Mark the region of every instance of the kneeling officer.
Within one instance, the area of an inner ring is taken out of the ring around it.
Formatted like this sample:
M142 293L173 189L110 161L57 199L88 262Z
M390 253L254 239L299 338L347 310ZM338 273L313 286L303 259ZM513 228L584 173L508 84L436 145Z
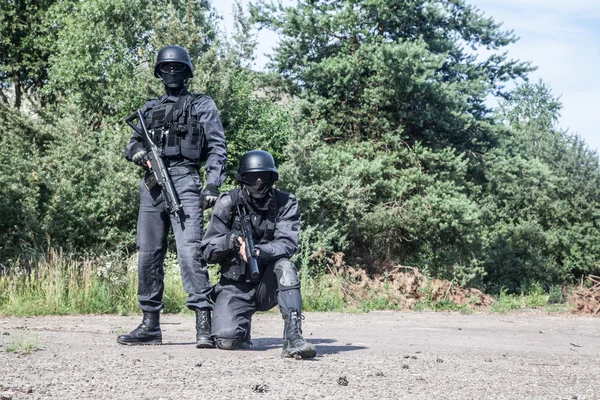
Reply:
M221 279L214 289L214 300L212 324L212 335L218 348L230 350L250 347L251 318L256 311L266 311L278 305L284 321L282 357L293 357L312 358L316 356L316 348L302 338L302 299L298 274L290 259L297 249L300 230L300 210L296 197L273 188L274 182L278 180L278 174L273 157L267 152L253 149L241 157L236 177L241 186L222 195L216 202L211 221L201 244L204 259L209 263L219 263ZM245 234L244 229L252 231L251 235Z

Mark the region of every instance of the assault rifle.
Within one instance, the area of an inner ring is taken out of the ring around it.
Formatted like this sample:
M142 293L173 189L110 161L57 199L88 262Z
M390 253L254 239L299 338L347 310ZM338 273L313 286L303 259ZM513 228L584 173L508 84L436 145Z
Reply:
M173 214L179 223L180 219L179 213L184 209L183 208L167 169L161 156L161 151L153 141L147 129L141 110L139 110L126 118L127 124L139 134L143 139L146 148L150 149L148 154L151 165L149 169L150 174L144 183L147 189L150 190L157 184L161 186L161 197L152 204L156 206L164 201L170 213ZM132 123L137 117L140 128Z
M254 281L258 279L260 275L259 271L258 264L255 254L254 242L252 235L252 227L250 217L246 212L244 204L238 204L237 207L238 214L240 218L242 235L244 239L245 245L245 250L250 279Z

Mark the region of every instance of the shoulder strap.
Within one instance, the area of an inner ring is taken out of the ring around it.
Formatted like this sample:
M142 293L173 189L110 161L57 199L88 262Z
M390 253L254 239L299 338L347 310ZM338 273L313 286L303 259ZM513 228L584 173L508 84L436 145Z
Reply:
M240 230L239 221L239 217L237 214L237 205L242 204L243 200L240 189L236 189L238 190L233 190L229 192L232 200L232 206L231 210L232 210L230 218L230 225L232 229L236 230Z
M201 93L190 93L189 110L187 114L189 114L189 119L187 122L187 129L193 146L197 146L200 141L200 162L206 162L210 153L208 146L208 141L204 135L204 131L198 123L199 117L195 105L198 101L206 96Z
M229 192L230 197L231 195L232 203L234 207L240 204L244 203L244 202L240 187L235 189Z
M267 215L266 227L264 236L262 241L266 242L274 240L274 233L276 224L277 214L277 195L275 195L269 206L269 209Z
M265 234L262 241L272 241L274 238L274 234L277 221L277 217L281 210L286 204L288 200L289 196L285 193L274 189L274 194L273 199L270 204L267 216L267 221L266 225Z
M178 119L181 124L181 118L185 119L185 115L186 103L191 95L182 95L184 96L179 96L175 104L165 118L165 126L171 126L174 121Z

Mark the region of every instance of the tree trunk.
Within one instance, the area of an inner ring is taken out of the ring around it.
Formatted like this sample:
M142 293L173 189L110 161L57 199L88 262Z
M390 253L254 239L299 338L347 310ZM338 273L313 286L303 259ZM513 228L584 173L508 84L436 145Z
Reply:
M19 73L17 73L14 85L15 95L14 104L14 108L19 109L20 109L22 101L22 87L20 79Z

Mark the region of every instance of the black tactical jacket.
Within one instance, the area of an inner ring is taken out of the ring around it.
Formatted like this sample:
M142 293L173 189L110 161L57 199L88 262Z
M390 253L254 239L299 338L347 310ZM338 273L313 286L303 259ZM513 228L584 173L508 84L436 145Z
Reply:
M253 226L253 237L256 248L260 249L258 260L261 274L264 270L266 263L282 258L289 258L294 254L298 246L300 229L300 211L297 199L292 195L274 189L274 198L277 202L277 208L275 226L272 240L265 239L265 229L268 210L255 210L246 205L247 212L250 216ZM236 203L242 198L241 189L237 188L220 196L215 205L210 223L201 243L201 249L205 260L211 264L219 264L221 268L221 274L227 278L237 281L243 277L245 265L238 250L229 250L226 240L226 236L232 229L235 223Z
M212 99L208 96L194 93L190 99L192 103L185 106L186 112L194 113L194 118L189 118L188 121L196 121L197 128L203 137L205 144L203 152L207 152L209 154L203 154L203 158L205 158L206 184L211 184L220 187L226 177L227 147L223 128L216 105ZM199 159L190 159L180 156L178 157L163 157L166 167L183 166L192 166L199 169L201 163ZM138 133L134 131L129 142L125 147L125 156L130 162L133 155L133 148L143 143L142 137ZM145 118L152 118L152 108L164 101L168 97L165 93L163 96L148 101L141 110ZM191 95L186 89L181 95Z

